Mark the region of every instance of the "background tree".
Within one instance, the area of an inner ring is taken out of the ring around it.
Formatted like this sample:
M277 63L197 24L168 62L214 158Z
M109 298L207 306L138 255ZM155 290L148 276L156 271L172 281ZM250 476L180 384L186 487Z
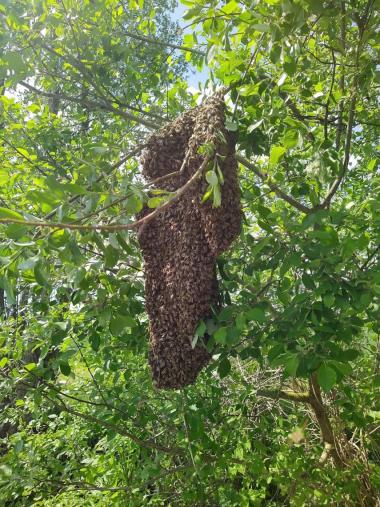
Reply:
M377 1L262 0L249 2L187 1L186 28L184 35L173 20L170 1L49 2L4 2L0 5L2 53L0 63L2 121L0 183L1 188L0 305L1 442L0 501L6 505L295 505L376 505L380 482L379 445L379 367L380 223L378 155L379 17ZM244 225L241 237L218 263L223 310L198 326L195 339L208 332L215 360L190 388L172 392L153 390L146 361L147 333L141 260L131 223L148 198L137 159L149 134L196 102L198 95L189 93L185 76L191 66L210 71L204 90L226 86L227 128L237 132Z

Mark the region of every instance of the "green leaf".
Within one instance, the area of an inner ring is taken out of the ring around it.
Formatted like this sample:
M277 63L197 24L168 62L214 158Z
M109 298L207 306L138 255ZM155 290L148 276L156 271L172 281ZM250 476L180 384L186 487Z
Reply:
M273 64L276 64L279 60L281 56L281 47L278 45L273 45L270 54L270 59Z
M3 368L8 362L9 361L7 357L3 357L0 361L0 368Z
M15 443L14 448L16 454L20 453L24 447L24 441L21 439ZM25 401L20 399L16 401L16 406L23 406Z
M233 12L239 11L240 9L239 3L234 0L230 0L227 4L223 6L222 11L223 12L227 14L231 14Z
M10 176L9 171L8 171L4 169L0 168L0 186L6 186L9 182L10 180Z
M13 285L12 285L10 280L9 279L6 275L2 275L1 277L0 275L0 286L4 289L7 300L8 305L13 305L17 302L16 301Z
M139 213L142 209L143 205L140 198L139 197L134 195L127 199L125 207L127 211L131 214L135 214Z
M252 24L251 27L253 29L260 32L269 33L271 32L271 26L267 24L262 24L258 23L256 24Z
M106 153L110 150L109 149L107 146L97 145L92 145L91 148L90 148L93 153L99 154L101 155Z
M374 171L377 165L377 159L371 159L367 166L368 171L372 172L373 171Z
M230 120L226 120L225 123L226 129L232 132L238 131L239 127L239 126L238 122Z
M337 379L337 375L335 370L327 365L328 364L323 363L318 369L317 371L317 375L318 381L320 385L324 391L329 391L336 383Z
M213 170L211 171L207 171L206 176L206 181L212 186L218 185L219 182L218 177L215 171Z
M318 14L324 11L324 4L319 1L321 0L306 0L309 5L311 12L318 13Z
M30 257L26 259L18 264L18 269L21 271L30 270L28 269L33 269L38 262L40 261L40 258L37 254L36 256Z
M195 333L192 339L191 344L193 350L196 346L199 338L199 336Z
M218 373L221 379L227 376L231 370L231 365L230 361L226 358L223 358L220 362L218 366Z
M328 308L330 308L333 306L335 299L334 295L332 294L328 294L323 297L323 301L324 305Z
M118 336L125 332L126 328L131 328L136 326L136 323L132 317L119 314L115 314L112 318L110 322L110 329L111 333L115 336Z
M198 325L195 332L198 337L203 337L207 329L206 326L205 322L202 319L198 324Z
M101 340L100 335L97 333L95 333L91 335L89 339L91 346L92 349L96 352L98 351L100 346Z
M28 371L31 371L37 368L37 364L33 362L29 363L24 365L24 369Z
M15 211L8 209L9 208L0 207L0 218L5 219L15 219L24 221L24 220L23 216L19 213Z
M286 73L283 73L280 77L277 83L277 86L280 87L283 85L287 77L288 77Z
M56 346L60 344L64 339L67 335L66 331L61 329L57 329L59 330L54 330L51 335L51 343Z
M350 258L357 247L357 242L355 239L348 237L343 242L342 250L342 254L344 258Z
M213 333L213 337L214 337L216 343L223 345L227 344L226 343L227 333L227 328L225 327L220 327Z
M235 320L237 329L242 330L240 331L244 330L246 323L246 314L243 312L242 312L238 314Z
M269 243L270 245L270 238L266 237L257 242L253 248L251 250L253 256L255 256L261 252Z
M264 119L263 118L261 119L252 125L249 126L247 130L248 133L250 133L255 130L263 123Z
M287 129L282 139L283 144L286 149L290 149L296 147L299 141L299 131L295 129Z
M260 83L254 83L250 84L241 86L238 90L240 95L244 97L248 96L257 95L259 92Z
M299 365L299 360L298 356L293 354L288 354L290 355L286 355L286 357L283 363L285 368L285 371L291 376L295 376L297 372Z
M202 197L202 198L201 202L203 203L207 201L211 196L213 193L213 187L210 186Z
M229 326L227 330L227 335L226 344L232 347L233 346L238 344L240 340L241 336L241 331L236 327Z
M34 267L34 275L36 282L40 285L44 287L48 287L51 285L50 284L45 271L43 270L41 261L40 263L39 261Z
M108 245L105 250L104 253L104 264L106 268L113 268L117 263L119 259L119 254L118 250L113 247L112 245Z
M10 482L10 478L12 477L13 471L11 467L5 464L1 464L0 467L0 482L1 486Z
M275 345L269 350L267 355L270 363L274 365L275 362L277 362L278 358L283 355L284 348L283 344L279 344ZM278 362L277 365L282 363Z
M266 321L266 318L265 313L263 309L259 307L255 307L245 312L245 315L248 320L251 320L256 321L262 323Z
M155 197L148 199L147 204L148 207L154 209L152 208L156 208L162 205L167 199L164 197Z
M25 64L20 53L19 52L11 51L13 52L9 52L4 55L4 59L7 63L8 61L9 69L12 70L18 75L20 71L24 70L25 68Z
M60 361L59 366L61 373L66 376L69 376L71 372L71 368L68 362L66 361Z
M275 165L279 162L286 152L287 151L285 147L281 146L276 146L276 145L271 147L269 159L269 164L271 165Z
M65 192L75 195L84 195L88 193L85 187L75 183L67 183L63 184L60 184L60 189L61 189Z
M295 60L292 60L284 62L283 67L284 70L287 75L292 76L295 74L297 67L296 61Z
M222 170L220 168L219 164L217 164L217 173L219 181L219 182L222 186L224 183L224 176Z
M339 361L346 362L353 361L359 357L360 353L358 350L354 349L349 349L345 350L340 354Z
M293 252L285 258L281 265L280 270L280 275L283 276L290 270L290 268L298 266L301 264L301 253L299 252Z
M220 186L219 184L212 187L213 189L213 208L215 208L220 207L221 203L221 197Z

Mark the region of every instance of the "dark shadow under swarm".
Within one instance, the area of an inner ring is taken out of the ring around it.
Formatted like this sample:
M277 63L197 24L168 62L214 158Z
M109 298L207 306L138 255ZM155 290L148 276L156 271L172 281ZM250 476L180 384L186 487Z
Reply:
M192 183L184 195L139 229L138 236L144 259L146 304L150 325L150 339L149 358L154 384L159 388L178 389L194 382L198 373L210 360L210 354L201 343L192 348L192 340L199 320L210 316L212 306L218 305L218 288L215 269L216 257L228 248L239 233L241 224L241 213L234 142L224 126L225 107L222 95L216 94L201 105L186 112L149 138L147 147L142 157L143 173L148 182L181 169L181 173L171 177L157 186L161 189L174 191L183 186L200 167L206 156L198 151L201 145L208 143L215 147L215 152L224 155L219 160L224 179L221 207L212 208L212 201L200 202L208 185L203 175ZM140 215L147 215L151 210L145 208ZM223 135L227 142L222 143Z

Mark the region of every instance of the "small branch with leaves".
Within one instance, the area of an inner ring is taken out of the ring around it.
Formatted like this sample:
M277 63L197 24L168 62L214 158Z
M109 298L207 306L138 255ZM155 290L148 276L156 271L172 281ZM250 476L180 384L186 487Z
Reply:
M272 191L280 198L287 202L295 208L302 212L306 214L312 213L316 209L307 207L286 193L278 187L275 183L271 182L267 174L260 171L257 167L244 157L240 155L237 155L237 161L247 168L253 171L254 174L260 178L263 182L267 184Z
M16 224L34 228L47 228L59 230L63 229L83 231L101 231L112 232L126 230L135 230L153 220L158 214L167 209L182 196L203 173L211 159L207 155L199 168L187 182L175 192L173 197L159 206L152 212L142 218L128 224L108 224L86 225L71 223L58 223L46 221L27 221L16 218L0 218L0 224Z

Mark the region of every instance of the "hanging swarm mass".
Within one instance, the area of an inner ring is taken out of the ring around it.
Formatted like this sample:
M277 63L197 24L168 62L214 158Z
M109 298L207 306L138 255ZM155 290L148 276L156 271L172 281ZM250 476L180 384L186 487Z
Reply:
M142 156L143 174L148 182L176 171L182 171L159 184L157 188L174 191L183 186L200 167L206 155L197 152L202 144L211 143L217 152L225 156L220 164L224 179L221 207L212 208L212 201L200 202L208 185L203 175L194 181L184 195L139 229L138 238L144 256L146 305L150 323L150 342L149 359L154 383L158 388L177 389L194 382L198 373L210 360L210 355L202 344L191 347L195 331L200 320L210 316L212 306L218 306L218 290L215 266L217 256L227 249L239 233L241 224L241 214L234 143L224 125L224 101L221 94L216 94L200 106L186 112L149 138L147 147ZM147 215L152 210L144 209L140 216ZM228 144L222 142L224 136Z

